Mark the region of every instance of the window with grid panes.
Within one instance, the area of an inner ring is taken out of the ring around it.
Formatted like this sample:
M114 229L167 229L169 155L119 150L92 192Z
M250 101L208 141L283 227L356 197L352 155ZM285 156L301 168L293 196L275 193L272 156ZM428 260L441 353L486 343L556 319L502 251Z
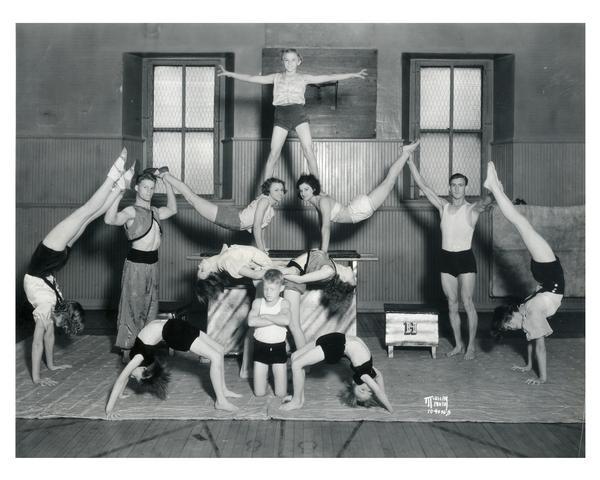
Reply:
M466 190L466 196L479 196L481 192L481 181L482 167L487 161L491 130L491 62L486 60L477 61L469 60L427 60L411 59L411 92L412 96L411 127L411 138L420 138L420 148L415 158L425 182L440 196L448 195L448 180L453 173L461 173L467 176L469 180ZM425 195L416 186L413 181L411 186L412 198L420 198Z
M219 171L219 151L221 136L219 117L222 115L219 91L220 83L216 73L217 61L162 61L154 59L148 67L148 93L149 97L148 110L148 163L154 167L168 166L171 173L182 180L196 193L202 195L215 195L215 185L220 182L216 175ZM165 193L163 182L157 182L156 193Z

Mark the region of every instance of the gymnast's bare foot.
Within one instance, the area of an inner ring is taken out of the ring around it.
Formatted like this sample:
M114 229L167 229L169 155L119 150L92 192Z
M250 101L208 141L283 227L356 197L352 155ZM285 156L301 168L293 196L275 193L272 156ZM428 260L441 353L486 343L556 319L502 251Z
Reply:
M475 348L470 346L467 349L465 354L464 357L465 360L473 360L475 357Z
M280 409L283 410L288 411L298 409L302 407L304 403L304 397L300 398L287 396L283 399Z
M464 345L460 344L453 349L449 352L445 353L447 357L451 357L460 354L465 353Z
M226 400L222 401L217 400L215 403L215 408L219 410L222 410L231 412L235 412L239 410L239 408Z
M242 398L243 396L244 395L228 390L230 389L225 389L224 392L225 396L229 398Z
M511 368L512 371L522 372L526 372L531 371L532 368L531 365L520 366L518 365L513 365Z

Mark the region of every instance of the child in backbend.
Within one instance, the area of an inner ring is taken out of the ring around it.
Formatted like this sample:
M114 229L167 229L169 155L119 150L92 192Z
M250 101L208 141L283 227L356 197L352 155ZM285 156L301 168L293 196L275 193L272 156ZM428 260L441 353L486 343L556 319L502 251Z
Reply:
M303 61L302 57L296 49L282 49L281 57L285 72L266 75L248 75L227 71L220 64L218 75L258 84L274 84L273 97L273 104L275 108L274 126L271 142L271 150L267 162L265 178L272 177L289 130L295 130L299 138L303 151L308 163L309 172L318 178L319 174L315 155L313 149L308 117L305 111L305 89L308 84L318 84L355 78L364 79L367 75L366 69L362 69L357 73L321 75L310 75L299 73L297 69Z
M287 395L287 368L286 335L291 316L289 302L280 296L284 288L284 278L282 272L276 269L270 269L265 272L263 279L263 298L255 299L252 305L248 320L249 327L254 328L253 366L254 370L253 376L254 392L256 396L265 396L268 382L269 365L272 369L274 381L274 391L276 396L283 398Z

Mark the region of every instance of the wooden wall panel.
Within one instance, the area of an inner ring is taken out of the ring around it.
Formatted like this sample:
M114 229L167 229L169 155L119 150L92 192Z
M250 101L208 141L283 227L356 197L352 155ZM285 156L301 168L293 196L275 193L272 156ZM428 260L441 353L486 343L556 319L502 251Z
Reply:
M381 310L384 302L443 302L437 267L440 238L438 213L422 201L402 202L398 193L393 193L382 208L368 221L355 225L333 225L331 249L352 249L376 254L380 261L361 265L358 310ZM105 173L112 158L117 155L123 140L114 138L21 138L17 140L16 284L17 300L23 300L22 278L33 249L46 233L91 193ZM116 306L120 291L120 280L127 244L121 229L107 226L99 218L75 245L71 260L59 275L59 282L67 297L79 299L87 307L96 308ZM163 243L160 253L160 301L185 303L192 298L195 263L184 258L189 254L219 248L222 243L248 243L252 240L247 232L230 232L208 223L183 201L177 215L164 223ZM380 181L399 151L397 142L360 141L320 141L316 144L324 186L341 201L346 202L356 194L368 191ZM316 211L301 204L295 197L293 181L302 168L301 150L297 141L289 141L279 170L288 183L286 199L266 233L266 243L271 248L299 249L317 247L319 238ZM231 145L233 169L233 199L224 203L242 206L254 197L268 149L267 140L234 140ZM494 303L489 297L491 221L485 213L477 226L474 243L479 272L475 300L479 308L491 308ZM574 201L573 193L557 189L554 202ZM141 143L132 140L128 145L132 152L141 152ZM575 159L582 148L577 145L569 155Z

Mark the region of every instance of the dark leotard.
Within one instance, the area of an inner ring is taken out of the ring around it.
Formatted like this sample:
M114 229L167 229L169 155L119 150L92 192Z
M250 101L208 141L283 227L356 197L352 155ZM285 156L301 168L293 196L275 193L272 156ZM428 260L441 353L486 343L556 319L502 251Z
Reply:
M189 351L192 344L200 335L200 330L186 321L175 318L167 321L163 327L162 336L166 344L172 349L185 352Z
M175 318L167 320L163 326L162 335L163 339L168 347L174 350L186 352L190 350L191 345L200 334L200 330L186 321ZM155 345L145 345L137 336L129 354L130 359L133 359L136 354L141 354L144 358L141 366L148 366L154 361L155 355Z
M315 344L321 347L324 353L326 363L333 364L338 363L344 355L346 340L344 333L334 332L320 336L316 341Z
M564 272L557 256L555 261L542 263L531 260L531 271L534 278L542 288L537 292L548 292L562 295L564 293L565 285Z
M40 278L44 278L50 275L54 276L56 272L62 268L67 262L71 249L68 247L61 251L56 251L44 245L41 241L37 247L32 256L28 267L27 274Z
M350 365L354 373L353 378L354 382L359 385L364 383L361 378L362 375L367 374L372 378L376 378L376 373L373 367L372 356L368 361L363 364L359 366Z

